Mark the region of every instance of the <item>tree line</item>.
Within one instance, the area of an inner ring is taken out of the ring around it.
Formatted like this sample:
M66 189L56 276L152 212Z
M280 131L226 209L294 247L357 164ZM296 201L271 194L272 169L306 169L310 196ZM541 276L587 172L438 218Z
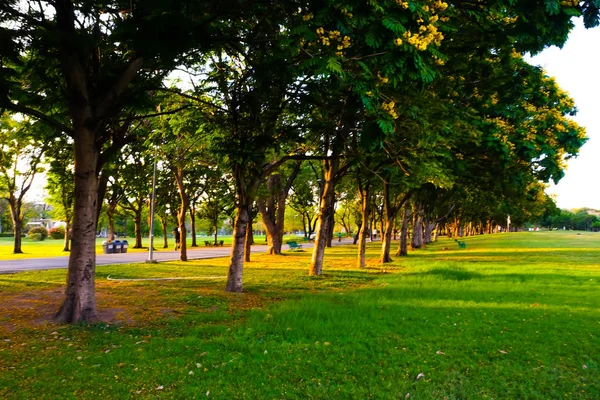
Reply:
M522 55L565 43L574 16L582 16L588 28L599 23L596 1L445 1L439 0L325 1L153 1L135 2L79 0L5 1L0 4L0 105L5 143L40 142L24 148L45 152L65 179L63 196L72 196L72 240L65 298L56 319L65 322L91 321L97 318L94 286L96 225L103 206L110 206L115 191L123 190L133 214L142 208L148 193L135 185L148 181L155 158L171 183L168 196L177 196L176 214L183 238L196 193L227 185L233 197L234 237L226 291L241 292L252 218L258 210L268 232L269 252L280 253L286 205L303 196L316 198L315 244L309 274L321 275L325 250L335 222L336 201L342 193L356 193L360 201L359 266L365 266L365 241L375 208L383 224L382 262L389 261L390 241L397 220L404 226L412 216L427 237L444 221L452 220L454 231L480 232L502 223L509 214L515 224L527 219L543 196L543 182L562 178L565 160L575 155L586 140L584 130L567 117L576 112L573 102L541 68L526 64ZM293 187L312 171L307 190ZM125 181L126 175L139 168L144 178ZM10 195L24 188L5 191L10 202L18 206L19 198ZM2 168L7 169L9 151L3 149ZM200 198L219 199L225 197L217 191ZM10 178L2 186L15 189ZM181 259L185 260L185 244L182 240Z

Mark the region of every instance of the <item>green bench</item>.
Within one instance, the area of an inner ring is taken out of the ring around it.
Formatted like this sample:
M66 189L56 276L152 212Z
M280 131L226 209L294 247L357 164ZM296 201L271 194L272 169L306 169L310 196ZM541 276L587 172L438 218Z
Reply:
M302 245L297 243L298 242L293 241L289 241L285 243L288 244L289 248L290 251L295 250L300 250L302 249Z
M466 243L467 242L463 241L456 240L456 241L458 245L459 249L466 249Z

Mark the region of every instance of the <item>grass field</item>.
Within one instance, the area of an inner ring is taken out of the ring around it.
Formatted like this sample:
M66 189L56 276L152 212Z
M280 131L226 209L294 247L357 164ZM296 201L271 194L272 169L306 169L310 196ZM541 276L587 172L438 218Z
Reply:
M466 238L467 250L458 250L454 242L446 239L395 261L385 274L375 261L366 270L354 269L356 248L349 246L327 249L325 275L314 279L306 275L310 252L254 257L245 270L245 294L223 293L226 259L152 265L141 264L99 267L96 276L99 308L106 323L94 326L58 326L47 321L60 302L65 272L58 270L0 276L0 398L94 398L341 399L520 399L600 399L600 234L569 232L530 232ZM114 278L167 277L202 277L211 278L164 281L108 281L107 274ZM370 243L367 256L375 260L380 247Z
M43 241L33 241L28 238L22 238L22 254L13 254L14 242L14 238L0 238L0 260L6 260L65 256L70 253L62 251L64 244L62 239L58 240L54 240L49 238ZM135 238L120 238L117 240L127 240L129 245L128 252L144 252L148 251L149 241L145 236L142 241L143 249L134 249ZM197 236L197 243L199 247L204 247L204 241L209 241L214 242L214 236ZM218 241L223 240L225 246L231 245L232 239L231 235L218 236ZM162 251L163 241L161 237L155 238L154 248L159 252ZM99 237L96 241L96 250L99 255L103 252L101 243L107 239ZM255 243L260 244L265 244L265 236L255 235ZM292 236L286 236L283 240L293 239L302 241L302 237ZM174 238L169 238L170 251L172 251L174 244ZM188 248L191 248L191 237L187 241Z

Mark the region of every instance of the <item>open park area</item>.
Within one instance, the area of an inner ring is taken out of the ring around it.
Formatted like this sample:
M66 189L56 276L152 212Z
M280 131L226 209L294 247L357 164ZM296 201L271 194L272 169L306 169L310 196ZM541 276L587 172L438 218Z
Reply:
M346 245L327 249L322 276L309 277L306 273L310 259L310 251L254 256L244 269L245 293L223 293L228 262L225 258L199 261L98 266L96 272L98 311L103 323L92 325L57 325L50 321L64 296L65 269L0 275L0 399L45 398L242 398L247 399L300 398L471 399L600 398L600 233L568 231L543 231L465 237L466 249L461 249L447 237L385 265L370 261L364 269L355 268L356 246ZM372 260L381 246L370 242L366 251Z

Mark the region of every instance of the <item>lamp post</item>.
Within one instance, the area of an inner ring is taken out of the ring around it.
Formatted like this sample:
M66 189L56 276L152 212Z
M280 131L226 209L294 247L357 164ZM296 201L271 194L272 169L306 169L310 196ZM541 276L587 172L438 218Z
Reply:
M155 196L156 174L156 170L157 164L155 159L153 167L152 191L151 197L150 216L149 244L148 261L146 262L151 263L156 263L157 261L153 259L153 250L154 228L154 218Z

